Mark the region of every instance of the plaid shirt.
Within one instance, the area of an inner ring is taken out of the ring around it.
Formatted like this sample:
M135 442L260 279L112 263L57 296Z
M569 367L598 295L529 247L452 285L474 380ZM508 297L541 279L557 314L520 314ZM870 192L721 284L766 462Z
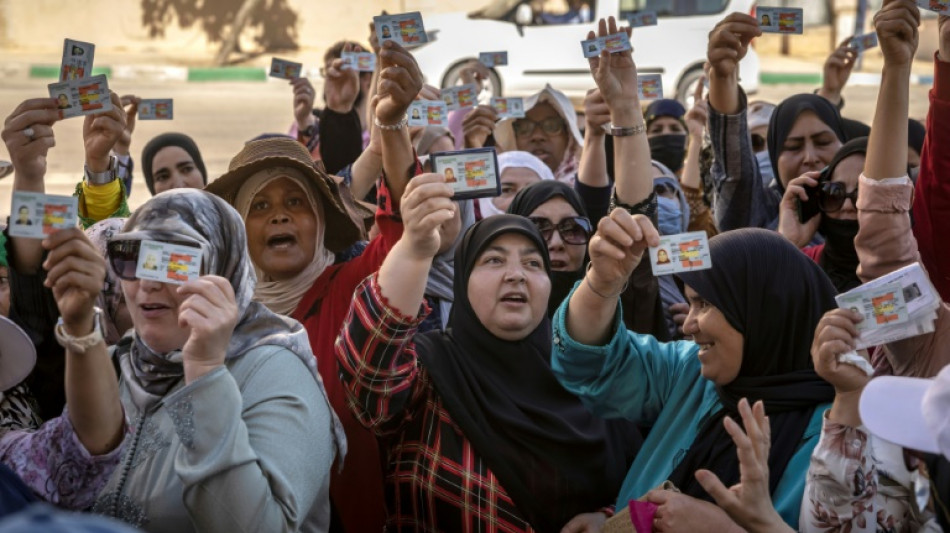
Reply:
M424 368L418 364L413 337L429 310L424 304L418 317L412 318L400 315L381 295L375 274L362 282L355 292L352 306L335 345L342 377L352 414L380 437L385 456L385 477L388 512L387 527L388 531L517 532L533 531L486 463L451 418Z

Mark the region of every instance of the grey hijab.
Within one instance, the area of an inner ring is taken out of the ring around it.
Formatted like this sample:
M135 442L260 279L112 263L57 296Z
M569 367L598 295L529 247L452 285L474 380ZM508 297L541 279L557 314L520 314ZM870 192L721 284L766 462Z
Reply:
M273 313L260 303L251 302L257 280L248 254L244 223L237 211L221 198L198 189L174 189L156 195L134 212L125 225L123 233L116 235L114 239L189 240L201 245L203 252L203 271L229 279L234 291L240 319L235 328L227 351L226 360L235 359L260 346L271 345L284 347L299 357L309 369L326 401L326 394L305 329L294 319ZM122 340L130 343L130 350L120 358L122 376L128 385L134 403L142 410L160 400L184 377L181 350L163 354L157 353L140 340L134 330ZM342 462L347 447L342 427L327 399L327 405L332 414L334 439L338 448L338 459Z

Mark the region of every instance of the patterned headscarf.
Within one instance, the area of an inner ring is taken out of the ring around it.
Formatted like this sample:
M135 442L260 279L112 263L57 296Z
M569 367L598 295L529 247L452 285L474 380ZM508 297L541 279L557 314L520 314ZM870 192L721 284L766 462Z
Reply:
M233 288L240 318L232 334L226 357L230 360L241 356L255 348L266 345L281 346L293 352L309 369L326 400L326 395L322 380L317 372L307 333L300 323L290 318L273 313L261 304L252 301L256 280L247 247L243 218L227 202L212 194L196 189L175 189L158 194L136 210L116 239L192 240L200 244L203 250L204 272L226 278ZM184 377L181 350L158 354L140 340L134 330L131 334L131 351L120 358L122 375L128 384L134 402L143 409L160 400ZM341 462L346 448L342 427L327 399L327 405L333 415L333 431Z
M110 345L115 344L123 335L125 331L118 331L116 320L117 314L124 299L118 279L110 266L107 266L106 272L105 285L97 300L97 306L102 309L106 318L104 322L106 343ZM107 243L117 234L121 233L127 218L109 218L100 221L85 230L87 236L104 258L107 254Z

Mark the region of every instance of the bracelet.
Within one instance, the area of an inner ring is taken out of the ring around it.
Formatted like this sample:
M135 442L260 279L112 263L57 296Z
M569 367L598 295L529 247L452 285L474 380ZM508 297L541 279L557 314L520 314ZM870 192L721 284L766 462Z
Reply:
M640 124L630 127L619 127L610 122L608 131L611 136L618 137L622 137L638 135L644 133L646 130L645 122L641 122Z
M82 337L75 337L69 334L65 331L63 319L60 317L54 329L55 338L60 345L68 350L77 354L84 354L90 348L104 341L101 324L101 316L102 310L98 307L94 307L94 327L92 332Z
M88 167L84 167L85 178L87 182L92 185L103 185L113 182L117 177L118 158L114 155L110 155L107 170L100 172L91 172Z
M400 121L395 124L387 125L382 124L377 117L374 117L374 125L382 130L389 131L397 131L403 128L408 125L408 115L406 113Z
M589 262L586 269L584 280L588 287L592 292L598 296L603 299L608 300L619 297L623 293L628 289L629 279L626 281L621 289L617 294L613 295L605 295L596 290L590 282L586 274L589 273L592 266L592 262Z

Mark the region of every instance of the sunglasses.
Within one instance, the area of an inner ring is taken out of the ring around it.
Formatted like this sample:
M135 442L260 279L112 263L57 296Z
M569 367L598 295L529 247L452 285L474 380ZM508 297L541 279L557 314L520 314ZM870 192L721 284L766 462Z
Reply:
M591 233L591 223L586 217L576 216L563 219L555 225L551 220L541 217L530 217L529 219L535 225L545 241L549 242L555 230L557 231L563 241L568 244L581 245L588 243Z
M559 117L553 116L545 119L539 122L532 121L527 119L521 119L514 121L512 125L516 136L525 137L532 135L539 126L546 135L556 135L562 133L565 127L565 122Z
M847 188L845 184L840 182L823 182L821 186L819 197L819 207L823 213L833 213L841 210L844 204L845 200L850 199L852 204L856 206L858 195L858 190L856 187L852 192L847 192Z
M140 240L116 240L107 242L107 255L110 266L117 277L126 281L136 281L136 272L139 260L139 253L142 241ZM201 255L201 246L193 242L185 241L163 240L159 242L189 247L196 249L198 254ZM205 265L202 261L201 270L201 275L205 274Z

